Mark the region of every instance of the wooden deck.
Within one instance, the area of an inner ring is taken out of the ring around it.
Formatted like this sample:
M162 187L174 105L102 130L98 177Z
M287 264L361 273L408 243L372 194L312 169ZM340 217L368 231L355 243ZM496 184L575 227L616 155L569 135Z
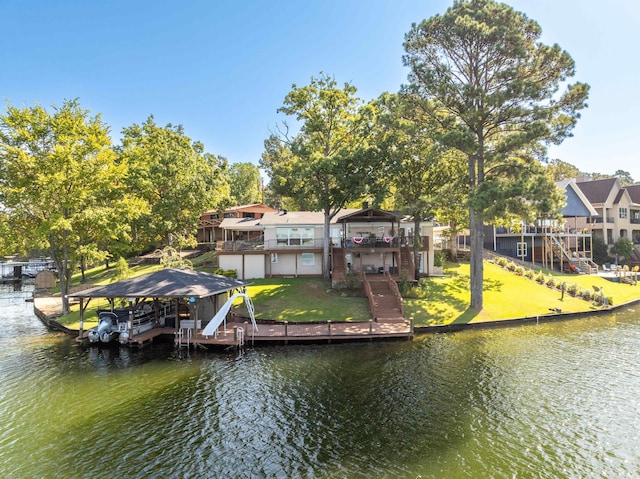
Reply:
M337 322L315 323L290 323L284 322L257 325L256 331L250 323L228 323L225 330L221 328L218 333L217 337L198 334L195 338L183 334L181 338L176 337L176 343L183 346L192 345L215 346L240 346L241 340L237 337L236 330L241 327L244 331L244 344L255 344L278 343L282 344L295 343L330 342L394 339L413 339L413 327L410 321L397 322L383 322L367 321L365 322Z

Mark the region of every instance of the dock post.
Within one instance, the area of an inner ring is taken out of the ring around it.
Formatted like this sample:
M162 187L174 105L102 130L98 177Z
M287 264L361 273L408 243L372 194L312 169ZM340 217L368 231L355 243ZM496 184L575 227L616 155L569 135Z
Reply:
M327 321L328 329L328 336L331 336L332 332L331 331L331 322L332 324L331 320L329 320Z
M288 335L288 321L284 321L284 332L285 337L289 336ZM285 340L285 345L288 344L288 340L286 339Z
M369 319L369 334L372 334L372 328L373 320L371 319Z

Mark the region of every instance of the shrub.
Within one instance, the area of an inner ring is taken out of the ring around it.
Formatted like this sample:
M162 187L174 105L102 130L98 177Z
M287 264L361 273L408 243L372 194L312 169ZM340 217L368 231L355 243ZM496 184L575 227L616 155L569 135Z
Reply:
M529 279L533 279L535 275L535 274L534 270L528 269L524 272L524 276Z
M523 276L525 272L525 268L522 266L516 266L514 273L519 276Z
M516 268L516 264L511 261L509 261L506 266L507 270L511 271L512 273Z
M545 285L551 288L554 288L556 285L556 281L554 277L550 274L544 279Z
M444 253L440 251L441 252L436 252L434 255L434 266L437 267L444 267L446 257Z
M233 269L228 269L230 270L224 270L222 274L223 276L232 278L236 279L237 277L237 270Z
M539 271L537 275L535 277L535 281L541 284L543 284L545 281L545 277L542 271Z
M582 289L584 290L580 291L580 296L585 300L589 301L593 298L593 294L591 290L587 289Z
M495 261L495 265L496 264L499 266L504 267L506 266L508 262L506 258L504 257L497 257Z
M576 295L578 291L578 287L576 284L572 283L567 285L567 292L572 296L576 296Z

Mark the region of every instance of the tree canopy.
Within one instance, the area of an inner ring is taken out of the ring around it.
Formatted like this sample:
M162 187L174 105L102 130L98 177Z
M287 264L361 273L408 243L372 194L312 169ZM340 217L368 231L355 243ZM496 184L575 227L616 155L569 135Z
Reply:
M253 204L262 202L262 186L259 168L251 162L243 162L231 164L227 172L230 190L231 202L237 205Z
M154 248L164 245L173 245L179 248L194 244L199 217L204 210L217 208L227 197L219 194L224 188L224 181L220 172L220 159L212 155L204 154L202 143L194 142L186 136L182 127L170 125L163 127L157 126L152 116L142 125L135 124L123 130L122 144L118 149L122 161L128 165L129 173L126 179L127 186L147 203L148 208L134 224L134 248L139 249L150 246Z
M273 134L266 140L261 165L270 176L270 187L275 193L294 198L301 208L313 211L323 211L325 219L324 240L324 260L323 275L328 278L330 269L329 256L330 221L347 203L362 196L373 176L377 174L376 160L379 156L372 153L373 146L369 144L375 125L376 108L373 102L365 103L356 97L356 88L347 83L341 89L334 79L326 75L312 78L309 85L301 87L294 85L285 98L284 104L278 111L294 117L300 126L298 134L291 134L286 122L278 134Z
M66 266L75 264L85 257L99 259L106 256L110 241L127 238L129 234L129 221L143 210L139 202L125 190L123 181L127 173L126 165L118 162L106 128L99 116L91 116L89 112L81 108L77 100L70 100L49 111L39 105L20 109L9 105L6 115L0 116L0 204L4 205L6 218L14 237L21 240L21 244L13 243L22 253L34 248L48 249L59 270L64 311L69 310L66 297L71 270Z
M522 212L530 202L529 194L536 191L534 179L546 177L535 158L543 157L547 143L559 143L571 133L588 96L588 85L581 83L567 84L567 80L575 74L574 62L569 54L556 45L548 46L540 42L541 30L537 23L507 5L490 0L457 0L446 12L414 25L406 35L404 63L410 68L408 91L432 102L431 116L442 124L442 133L438 139L445 145L459 150L467 157L467 171L471 241L471 308L481 311L483 304L483 274L482 253L484 240L483 229L484 221L506 212ZM553 193L553 184L548 180L549 193Z

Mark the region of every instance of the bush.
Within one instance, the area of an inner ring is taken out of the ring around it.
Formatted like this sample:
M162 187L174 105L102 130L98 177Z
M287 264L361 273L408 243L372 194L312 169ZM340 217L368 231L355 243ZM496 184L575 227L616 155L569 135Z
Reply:
M533 279L535 275L535 274L534 270L528 269L524 272L524 276L529 279Z
M507 270L512 272L515 271L516 267L515 263L514 263L511 261L509 261L506 266Z
M495 264L504 268L507 265L508 261L505 257L497 257L495 261Z
M441 252L436 252L434 255L434 266L437 267L444 267L445 263L446 257L444 253L440 251Z
M572 283L567 285L567 292L572 296L576 296L576 295L578 291L578 287L576 284Z
M542 271L539 271L537 275L535 277L535 281L541 284L544 284L545 282L545 277Z
M545 278L545 280L544 281L547 287L552 288L554 288L556 285L556 281L554 277L550 274Z
M584 290L580 291L580 296L585 300L589 301L593 298L593 294L591 290L587 289L582 289Z
M224 270L222 274L223 276L236 279L237 277L237 270L233 269L228 269L230 270Z
M519 276L523 276L525 272L525 268L522 266L516 266L514 273Z

